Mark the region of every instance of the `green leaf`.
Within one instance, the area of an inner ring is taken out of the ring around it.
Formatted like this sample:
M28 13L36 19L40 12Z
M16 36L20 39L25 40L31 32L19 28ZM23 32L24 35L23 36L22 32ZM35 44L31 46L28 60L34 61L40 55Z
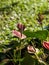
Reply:
M48 32L47 30L41 30L43 31L40 30L35 32L28 30L27 30L23 32L25 33L24 34L28 37L32 37L33 39L33 37L41 39L41 40L45 40L47 38Z

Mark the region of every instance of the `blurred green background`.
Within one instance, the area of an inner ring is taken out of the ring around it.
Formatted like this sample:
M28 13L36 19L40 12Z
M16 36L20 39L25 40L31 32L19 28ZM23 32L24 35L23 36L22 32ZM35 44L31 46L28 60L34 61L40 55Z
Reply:
M47 36L47 35L48 33L48 36L49 37L49 30L48 32L46 31L44 31L44 27L48 26L49 24L49 0L0 0L0 52L2 52L4 48L3 49L2 45L7 45L13 40L19 40L16 38L17 39L13 38L15 39L11 38L13 37L12 32L12 30L16 29L17 30L19 29L16 27L17 23L21 23L20 22L26 26L26 30L28 30L24 32L25 35L29 37L36 37L42 40L44 39L44 41ZM30 65L33 64L34 62L34 65L39 65L39 62L38 64L37 60L32 59L33 58L29 55L26 55L26 56L23 63L21 64L24 65L22 64L26 65L24 64L28 65L26 64ZM37 20L39 12L40 13L44 15L44 20L42 22L42 27L39 23L38 20ZM28 64L28 62L25 61L29 61L29 63L31 63L32 64ZM48 37L47 40L48 39L49 42L49 38ZM30 59L31 58L31 61ZM33 60L33 63L32 62ZM36 61L36 64L35 62Z

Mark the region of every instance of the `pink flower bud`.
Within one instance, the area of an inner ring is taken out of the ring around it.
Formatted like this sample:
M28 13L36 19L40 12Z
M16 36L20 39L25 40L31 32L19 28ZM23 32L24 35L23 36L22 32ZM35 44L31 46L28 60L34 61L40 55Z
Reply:
M44 41L43 44L44 47L49 50L49 42Z
M27 48L28 53L32 53L30 54L35 53L36 50L35 49L32 45L28 45Z
M25 39L26 37L23 33L21 37L21 33L19 31L13 30L12 32L14 36L15 36L21 39Z

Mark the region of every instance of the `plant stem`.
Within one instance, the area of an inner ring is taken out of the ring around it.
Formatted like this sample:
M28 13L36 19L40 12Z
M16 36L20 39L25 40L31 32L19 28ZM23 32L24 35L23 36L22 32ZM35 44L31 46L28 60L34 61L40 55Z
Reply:
M40 59L36 53L35 54L35 55L38 61L43 64L46 65L47 65L44 61L40 60Z
M19 61L19 65L21 65L20 58L21 60L21 49L20 47L20 52Z
M19 65L21 65L20 58L21 60L21 44L22 46L21 42L22 43L20 39L20 49L19 54L20 52L19 61Z
M43 31L43 24L41 24L42 29Z

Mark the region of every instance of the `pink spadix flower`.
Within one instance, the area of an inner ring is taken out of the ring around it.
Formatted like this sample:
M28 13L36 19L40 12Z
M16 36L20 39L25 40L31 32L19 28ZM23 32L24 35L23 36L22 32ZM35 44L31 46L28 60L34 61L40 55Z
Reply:
M44 47L49 50L49 42L44 41L43 44Z
M18 29L22 31L24 31L25 27L26 26L20 23L18 23L17 26Z
M36 52L35 48L31 45L28 45L27 48L28 53L30 53L31 54Z
M26 37L24 34L20 35L22 34L18 31L14 30L12 32L14 36L15 36L21 39L25 39Z

